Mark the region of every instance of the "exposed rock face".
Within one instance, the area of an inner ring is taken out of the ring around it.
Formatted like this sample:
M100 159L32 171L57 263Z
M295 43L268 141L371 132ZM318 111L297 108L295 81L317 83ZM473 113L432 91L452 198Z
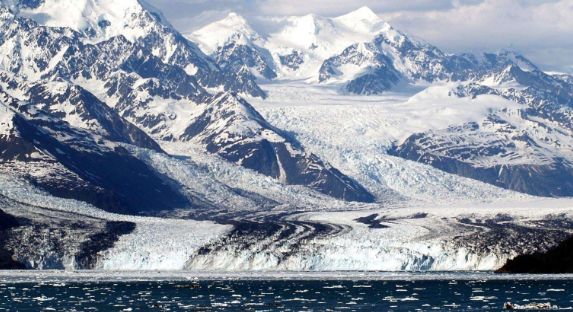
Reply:
M215 58L218 64L224 69L233 72L242 72L243 68L250 68L257 74L266 79L271 80L278 76L272 67L272 56L268 52L249 45L241 45L237 43L231 42L220 48L216 53Z
M517 273L540 274L556 274L573 273L573 238L569 238L554 248L544 253L540 253L521 255L507 262L503 267L498 270L499 273Z
M11 120L12 126L8 135L0 136L0 147L4 147L0 161L0 168L19 174L56 196L84 200L108 211L137 213L156 209L161 206L166 209L183 207L189 204L186 199L170 186L168 182L150 167L130 154L121 145L95 137L86 131L70 128L66 122L55 119L51 119L42 113L35 117L14 112ZM28 107L20 107L24 110Z
M2 270L23 269L25 268L24 264L20 263L15 260L13 256L13 252L5 248L8 235L9 231L14 228L20 226L20 222L14 217L0 210L0 269Z
M293 50L290 54L282 55L279 56L280 61L281 65L282 65L292 70L298 70L300 66L304 63L304 56L302 52L297 50Z
M316 190L334 197L350 201L372 202L374 198L370 193L356 182L344 175L336 169L325 163L316 156L308 153L297 142L281 131L272 126L250 105L245 101L230 94L219 94L201 115L187 128L180 140L194 140L204 144L209 152L215 153L228 160L261 173L278 179L288 184L306 185Z

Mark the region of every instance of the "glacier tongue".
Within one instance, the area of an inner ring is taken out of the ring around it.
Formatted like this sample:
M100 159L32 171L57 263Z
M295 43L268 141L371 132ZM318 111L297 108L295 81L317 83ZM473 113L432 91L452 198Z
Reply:
M317 212L286 214L282 218L280 210L272 213L256 213L249 217L241 217L241 221L221 218L226 225L203 221L127 216L105 212L81 202L54 198L23 181L0 175L0 201L5 209L22 217L28 217L43 211L52 215L56 211L76 215L84 220L96 219L119 222L133 222L136 230L120 237L114 246L97 254L94 268L104 270L197 270L220 271L269 270L309 271L354 270L420 271L493 270L499 268L508 259L518 254L545 250L569 235L563 228L563 224L570 224L573 216L571 199L529 199L502 201L490 204L480 203L430 207L426 205L410 208L375 208L369 211L339 212ZM63 259L52 258L41 263L47 270L62 260L67 269L78 269L72 252ZM5 198L14 204L5 205Z
M234 230L226 237L206 246L187 263L185 268L191 270L235 271L336 271L353 270L390 271L469 271L498 269L509 259L519 254L544 250L556 244L571 234L561 230L555 231L548 228L538 228L536 224L550 224L551 220L571 220L570 202L549 201L544 203L526 202L522 204L533 208L505 210L500 209L501 205L452 207L457 213L448 213L447 207L376 210L369 212L338 212L310 213L294 215L279 222L268 220L236 222ZM554 205L563 207L552 211L555 215L540 213L539 207ZM365 219L374 220L374 227L362 223ZM565 214L555 219L561 213Z
M230 226L219 225L208 222L201 222L189 220L150 219L138 221L134 232L128 235L122 236L113 248L101 253L96 269L107 270L180 270L184 269L186 262L204 245L229 231Z

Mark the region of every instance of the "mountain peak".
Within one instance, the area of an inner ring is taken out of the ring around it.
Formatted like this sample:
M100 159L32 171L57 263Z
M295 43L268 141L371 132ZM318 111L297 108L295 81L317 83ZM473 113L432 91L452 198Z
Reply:
M238 40L246 43L260 39L260 37L251 27L246 19L233 11L224 18L208 25L194 32L189 36L191 40L199 43L202 49L210 53L216 50L231 40Z
M373 23L378 22L381 20L379 16L367 6L363 6L363 7L341 16L336 19L351 21L367 21Z
M143 28L154 22L168 24L157 10L143 1L137 0L74 0L71 6L69 0L40 0L36 1L22 0L0 0L0 5L6 6L17 11L20 15L33 19L41 25L53 27L67 27L88 35L93 41L103 41L121 34L130 40L134 40L144 33Z
M235 12L230 12L224 19L220 20L220 23L226 24L229 26L244 26L248 25L248 23L244 17Z

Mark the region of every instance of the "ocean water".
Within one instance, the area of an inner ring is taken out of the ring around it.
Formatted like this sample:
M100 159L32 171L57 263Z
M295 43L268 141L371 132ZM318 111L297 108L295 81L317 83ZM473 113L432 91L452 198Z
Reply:
M561 309L570 309L573 305L573 280L563 279L540 280L534 277L514 280L507 278L502 280L490 279L429 279L379 280L373 279L353 280L346 277L340 281L335 278L306 280L302 278L292 279L258 279L196 280L106 281L96 280L66 281L62 279L47 281L27 282L22 279L15 281L5 278L0 281L0 311L481 311L485 310L500 311L507 301L522 305L533 303L549 303Z

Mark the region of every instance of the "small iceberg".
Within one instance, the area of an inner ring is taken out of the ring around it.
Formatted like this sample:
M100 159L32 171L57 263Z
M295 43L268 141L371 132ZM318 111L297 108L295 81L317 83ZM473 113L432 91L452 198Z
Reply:
M506 302L504 305L504 309L507 310L558 310L559 308L555 305L551 305L551 303L529 303L524 305L514 304L510 302Z

